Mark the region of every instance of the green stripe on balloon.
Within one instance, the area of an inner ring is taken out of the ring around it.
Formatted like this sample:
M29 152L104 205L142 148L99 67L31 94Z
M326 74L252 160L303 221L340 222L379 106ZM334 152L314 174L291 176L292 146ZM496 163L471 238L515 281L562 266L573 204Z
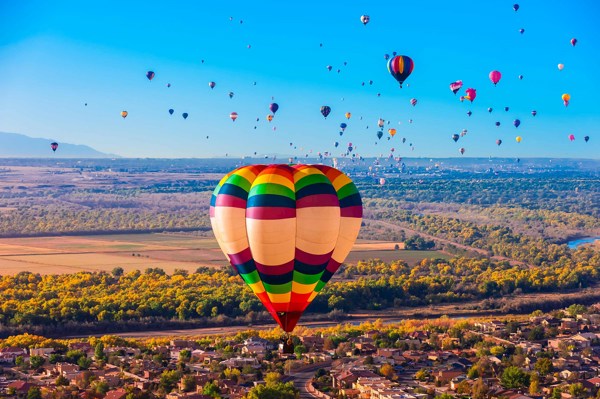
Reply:
M253 186L250 191L249 196L262 195L267 194L278 195L290 198L290 199L295 200L295 193L287 187L279 184L271 183L263 183L265 184L260 184Z

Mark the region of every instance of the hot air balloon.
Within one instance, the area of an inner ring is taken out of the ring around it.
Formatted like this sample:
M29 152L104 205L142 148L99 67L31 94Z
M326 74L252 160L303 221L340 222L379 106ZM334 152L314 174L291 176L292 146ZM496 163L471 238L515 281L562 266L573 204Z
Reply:
M331 65L327 65L327 67L326 67L328 71L331 71L332 70L332 66Z
M385 122L385 120L381 118L379 118L378 123L378 125L380 128L384 126Z
M522 137L521 136L517 136L516 139L517 143L520 143L522 141Z
M379 180L379 184L381 185L385 185L386 181L386 179L384 178L380 178Z
M565 93L565 94L561 95L563 96L561 97L566 108L569 104L570 98L571 98L570 94Z
M168 82L166 85L167 88L170 88L171 86L170 82L169 84Z
M537 115L537 111L536 110L532 110L531 112L532 116L536 117L535 116Z
M345 115L346 119L350 119L351 118L351 114L350 112L346 112Z
M522 28L518 31L522 34L524 34L525 30L525 29Z
M402 138L402 143L404 144L406 142L406 138Z
M125 118L128 116L128 112L126 111L122 111L121 114L122 117Z
M388 132L391 137L394 137L397 132L398 131L394 128L390 128L389 130L388 128Z
M271 103L269 106L270 111L274 114L276 113L279 108L278 104L276 103Z
M473 113L469 110L467 113L468 116L470 117L472 114Z
M273 120L274 116L272 114L268 114L270 115L267 115L266 120L267 118L268 122L271 122Z
M228 94L230 99L233 98L234 94L234 92L230 91Z
M215 89L214 88L216 85L217 84L213 81L209 82L208 84L211 89Z
M387 62L388 59L389 61L390 55L386 53L385 55L384 53L384 58Z
M410 100L411 105L414 106L417 104L417 99L413 98Z
M404 81L409 77L412 72L414 68L414 62L410 57L401 55L391 58L388 62L388 70L393 77L399 82L401 88Z
M236 120L238 116L237 112L232 112L231 111L230 116L231 119L234 123L235 121Z
M173 115L174 111L174 109L169 109L168 111L170 115Z
M498 121L496 122L495 123L496 127L498 127L502 124Z
M153 71L148 71L146 74L146 78L147 76L148 80L152 80L154 78L155 74Z
M494 110L490 107L487 109L489 113L490 113Z
M327 117L330 113L331 112L331 108L329 106L323 105L320 110L322 115L325 117L323 118L327 118Z
M564 64L560 63L559 62L558 66L557 66L560 71L562 71L564 68Z
M345 130L347 126L347 124L345 123L341 123L340 126L341 130L344 131L345 131Z
M518 11L519 7L520 8L519 4L515 4L514 3L513 8L515 12Z
M502 140L501 139L497 139L499 140L496 140L496 143L499 147L502 143Z
M472 103L476 97L476 89L470 88L469 87L466 91L467 97L468 95L468 100ZM467 98L466 96L465 98Z
M360 20L363 24L364 25L368 24L370 21L370 17L367 15L362 15L360 18Z
M576 38L572 38L570 41L571 45L574 47L577 43L578 40Z
M457 92L462 88L463 84L462 80L458 80L450 84L450 90L456 95Z
M519 75L518 77L520 81L521 80L523 79L523 75Z
M50 145L50 146L54 153L56 151L58 147L58 143L56 142L52 142Z
M456 143L458 141L460 137L459 134L454 134L453 133L452 138Z
M572 134L571 134L568 136L570 141L574 141L575 140L575 136Z
M376 134L378 139L381 139L384 133L382 132L384 131L378 131Z
M466 135L468 131L466 130L468 129L463 129L461 132L460 136L462 137Z
M348 143L348 148L347 146L348 152L352 152L353 150L353 148L352 143Z
M182 113L182 117L185 119L187 119L188 115L188 113Z
M585 136L584 139L585 142L588 142L590 137L589 136Z
M501 77L502 76L500 72L496 70L489 72L489 78L495 86L496 86L499 81L500 81Z
M465 151L465 149L464 148L460 148L459 151L461 155L463 155Z
M513 122L513 125L517 128L519 127L521 123L519 119L515 119Z

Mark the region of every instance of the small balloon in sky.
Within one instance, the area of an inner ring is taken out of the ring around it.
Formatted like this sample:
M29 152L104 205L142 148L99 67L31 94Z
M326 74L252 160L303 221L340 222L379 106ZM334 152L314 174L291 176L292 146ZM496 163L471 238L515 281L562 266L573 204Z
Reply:
M502 76L500 72L496 70L489 72L489 78L495 86L496 86L499 81L500 81L501 77Z
M153 71L148 71L146 74L146 78L147 76L148 80L152 80L154 78L155 74Z
M562 71L564 68L564 64L560 63L559 62L558 66L557 66L560 71Z
M366 26L370 21L370 19L369 15L362 15L360 18L360 20L363 24L364 25Z
M525 32L525 29L522 28L518 31L522 34Z
M572 38L570 41L570 42L573 47L577 44L578 40L576 38Z

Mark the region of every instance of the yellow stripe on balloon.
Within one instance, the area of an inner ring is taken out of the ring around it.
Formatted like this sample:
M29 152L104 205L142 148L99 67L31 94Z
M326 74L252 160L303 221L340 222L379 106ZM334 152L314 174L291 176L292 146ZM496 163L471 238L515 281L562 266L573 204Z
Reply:
M317 283L309 284L303 284L293 281L292 284L292 292L296 293L297 294L306 294L313 293L315 287Z
M336 192L346 185L352 182L353 181L344 174L341 174L333 180L332 184L336 191Z
M275 174L263 173L257 177L254 181L252 185L255 186L261 184L268 183L273 184L277 184L281 185L290 189L290 190L295 192L295 188L294 183L290 179L279 174Z
M323 172L322 172L318 169L314 167L306 167L302 168L297 168L294 174L294 182L296 183L301 179L307 176L312 175L318 174L319 175L323 175Z
M291 298L291 293L277 294L267 292L267 294L272 304L279 303L289 303L289 302Z
M252 284L248 284L248 285L252 290L255 294L260 294L265 292L265 289L263 284L262 281L258 281L258 282Z
M309 303L311 303L313 300L318 294L318 292L313 292L310 296L307 301Z
M238 175L244 178L249 182L252 183L256 177L257 176L253 171L253 169L249 167L244 167L246 168L242 168L235 172Z

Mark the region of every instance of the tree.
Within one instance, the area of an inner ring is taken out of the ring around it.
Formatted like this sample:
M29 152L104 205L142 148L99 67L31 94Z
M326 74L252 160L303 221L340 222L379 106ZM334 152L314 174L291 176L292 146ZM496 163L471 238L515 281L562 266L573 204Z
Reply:
M578 382L577 383L571 384L569 387L569 392L574 398L578 398L582 397L585 391L585 389L582 383Z
M417 380L422 381L426 381L430 378L430 374L428 370L424 368L423 368L416 372L415 377Z
M514 389L525 387L529 385L529 375L519 368L515 366L509 366L503 371L501 378L501 383L505 388Z
M97 381L95 382L94 391L99 395L104 395L108 392L110 388L107 382L105 381Z
M562 394L560 389L558 388L554 388L551 395L551 399L560 399L562 398Z
M474 382L471 393L472 399L482 399L486 398L489 390L488 386L485 384L482 377L480 377Z
M204 385L202 393L205 395L207 395L211 396L215 398L220 398L220 390L217 384L213 381L212 382L208 382Z
M171 392L181 377L180 371L175 370L164 370L160 377L159 386L167 393Z
M252 388L245 397L245 399L299 399L299 392L294 386L292 382L284 383L278 382L273 384L258 385Z
M179 360L183 362L189 362L191 359L191 352L190 350L184 349L179 352Z
M28 391L27 395L27 399L42 399L41 391L39 387L35 386L32 386Z
M106 356L104 352L105 346L104 348L104 343L101 341L99 341L96 345L95 347L94 354L96 360L104 360Z
M34 355L30 357L30 365L32 369L36 370L40 368L45 362L45 360L43 357Z
M273 385L279 383L281 380L281 374L280 374L277 372L268 372L264 378L266 384L269 385Z
M587 310L586 306L578 304L571 304L566 310L568 314L572 317L576 317L578 314L582 314L586 312L587 312Z
M470 386L468 381L466 380L462 380L456 387L456 392L461 395L471 395L471 386Z
M386 378L391 380L394 376L395 374L394 369L390 364L386 363L387 364L382 365L379 370L380 374Z
M545 332L543 327L541 326L536 326L529 332L528 336L528 340L531 341L536 341L541 340L545 338Z
M553 370L553 366L552 362L549 358L543 357L545 358L538 358L538 359L534 366L534 370L538 372L541 376L545 376L549 374Z
M118 277L122 276L124 272L124 269L121 267L116 267L112 269L112 272L111 272L113 276Z
M533 372L534 373L531 373L529 389L529 394L532 396L536 396L539 392L539 377L537 373Z
M296 345L294 349L294 352L297 358L300 359L302 358L302 354L307 353L308 351L305 345Z
M502 346L494 346L490 348L490 353L493 355L498 357L503 355L505 352L505 348Z
M15 359L15 365L19 367L21 367L25 365L25 362L23 356L17 356Z
M454 396L453 396L449 394L445 393L441 395L435 397L435 399L454 399Z
M59 375L56 379L55 381L55 385L58 386L69 386L70 384L69 380L65 377L63 375Z
M195 390L196 386L196 380L193 375L188 375L183 377L182 381L183 389L181 389L185 392L191 392Z
M93 362L91 359L84 356L78 359L77 363L82 370L86 370L91 366Z

